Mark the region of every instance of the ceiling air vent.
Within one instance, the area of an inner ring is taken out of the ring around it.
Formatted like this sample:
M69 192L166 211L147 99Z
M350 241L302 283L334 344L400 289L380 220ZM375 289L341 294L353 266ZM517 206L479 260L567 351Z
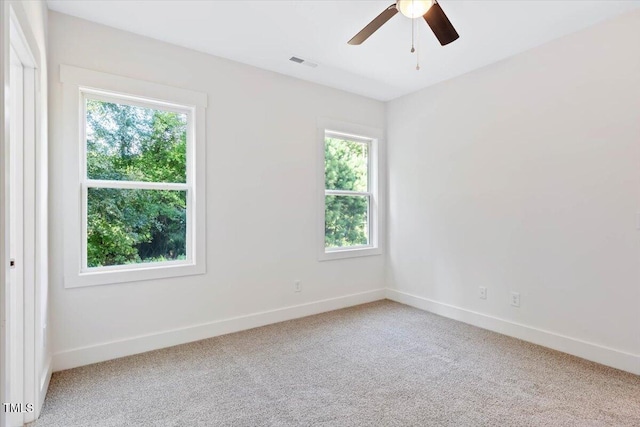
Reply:
M289 60L296 63L308 66L314 68L318 66L318 64L299 58L295 56L292 56Z

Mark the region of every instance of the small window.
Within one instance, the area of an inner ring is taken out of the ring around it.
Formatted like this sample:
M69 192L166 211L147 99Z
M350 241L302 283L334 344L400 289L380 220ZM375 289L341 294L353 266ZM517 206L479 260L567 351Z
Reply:
M320 260L346 257L379 254L377 218L378 220L377 173L377 139L325 129L323 136L323 225L323 245Z
M370 209L372 196L369 184L369 163L370 141L356 139L328 132L325 137L325 248L329 251L370 246Z
M206 94L63 65L60 73L64 91L63 102L64 133L69 148L65 154L64 181L67 190L62 201L67 208L64 224L65 262L65 288L108 284L200 274L206 272L205 217L205 121Z

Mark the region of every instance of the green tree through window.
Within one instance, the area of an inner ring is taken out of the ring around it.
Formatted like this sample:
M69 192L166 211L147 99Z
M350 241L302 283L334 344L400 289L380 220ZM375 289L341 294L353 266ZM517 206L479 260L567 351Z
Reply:
M186 167L187 119L186 114L91 99L86 99L86 170L88 180L149 182L158 183L186 183ZM87 267L94 267L186 259L186 219L187 197L185 190L129 189L109 188L107 183L100 187L89 186L87 193Z
M325 248L341 248L355 246L364 246L369 244L369 217L370 195L366 194L369 190L369 144L362 142L350 140L328 134L325 138Z

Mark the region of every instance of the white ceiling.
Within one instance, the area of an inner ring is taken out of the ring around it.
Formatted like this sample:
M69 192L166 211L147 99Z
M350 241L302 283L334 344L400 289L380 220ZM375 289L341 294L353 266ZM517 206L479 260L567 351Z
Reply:
M421 70L415 71L415 54L410 54L411 20L398 14L360 46L349 46L346 42L394 0L314 0L283 1L253 0L218 1L62 0L48 0L50 9L189 48L381 100L389 100L497 61L620 14L640 7L640 0L464 0L442 0L441 5L460 35L460 39L445 47L441 47L423 20L419 22L419 46ZM297 56L319 64L316 69L289 62L290 56Z

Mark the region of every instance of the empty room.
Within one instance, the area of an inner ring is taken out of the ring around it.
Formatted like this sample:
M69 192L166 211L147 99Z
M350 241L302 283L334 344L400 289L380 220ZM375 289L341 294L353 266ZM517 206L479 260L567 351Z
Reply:
M0 427L234 426L640 426L640 0L0 0L0 242Z

